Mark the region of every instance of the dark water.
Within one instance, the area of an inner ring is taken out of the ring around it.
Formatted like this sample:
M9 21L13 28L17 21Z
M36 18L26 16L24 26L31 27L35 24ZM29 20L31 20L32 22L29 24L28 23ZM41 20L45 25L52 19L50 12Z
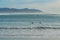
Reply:
M20 15L0 15L0 40L60 40L60 29L31 29L32 28L36 27L37 28L37 27L51 27L52 28L54 27L54 28L57 28L60 27L60 15L57 14L20 14ZM16 28L26 28L26 29L16 29ZM8 28L12 28L12 29L8 29ZM29 27L30 29L28 29ZM1 28L3 28L1 29ZM4 28L5 28L5 29ZM15 29L14 28L15 28Z
M56 14L57 15L51 14L27 14L23 15L25 14L22 14L18 15L0 15L0 27L26 27L24 26L28 27L32 26L33 27L37 26L35 27L39 26L46 27L44 26L51 27L59 27L60 25L60 16ZM33 21L33 25L32 23Z

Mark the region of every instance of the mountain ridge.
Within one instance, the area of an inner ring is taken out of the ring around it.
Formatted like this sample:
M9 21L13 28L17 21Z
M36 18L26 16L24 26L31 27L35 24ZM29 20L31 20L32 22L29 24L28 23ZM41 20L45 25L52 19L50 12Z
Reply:
M37 9L33 9L25 8L21 9L11 8L0 8L0 13L17 13L15 12L24 13L35 13L39 12L39 13L43 11Z

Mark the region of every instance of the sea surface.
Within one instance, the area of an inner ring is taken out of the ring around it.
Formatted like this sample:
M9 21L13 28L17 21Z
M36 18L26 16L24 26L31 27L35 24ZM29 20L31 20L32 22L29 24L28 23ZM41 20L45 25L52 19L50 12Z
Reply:
M11 15L0 15L0 40L60 40L60 14L13 14ZM48 28L47 29L47 27L48 27Z

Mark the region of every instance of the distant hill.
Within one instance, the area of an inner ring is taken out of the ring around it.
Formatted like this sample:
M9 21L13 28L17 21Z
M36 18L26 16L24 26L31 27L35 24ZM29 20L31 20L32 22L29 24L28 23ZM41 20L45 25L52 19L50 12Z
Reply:
M21 9L9 8L0 8L0 13L14 13L18 12L23 13L31 13L42 12L41 10L35 9L29 9L27 8Z

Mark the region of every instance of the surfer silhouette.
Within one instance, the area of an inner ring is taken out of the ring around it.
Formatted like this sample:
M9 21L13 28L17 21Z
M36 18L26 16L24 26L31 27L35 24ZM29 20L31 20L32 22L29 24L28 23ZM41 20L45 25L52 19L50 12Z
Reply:
M31 23L34 24L34 22Z
M41 20L40 23L41 25Z

